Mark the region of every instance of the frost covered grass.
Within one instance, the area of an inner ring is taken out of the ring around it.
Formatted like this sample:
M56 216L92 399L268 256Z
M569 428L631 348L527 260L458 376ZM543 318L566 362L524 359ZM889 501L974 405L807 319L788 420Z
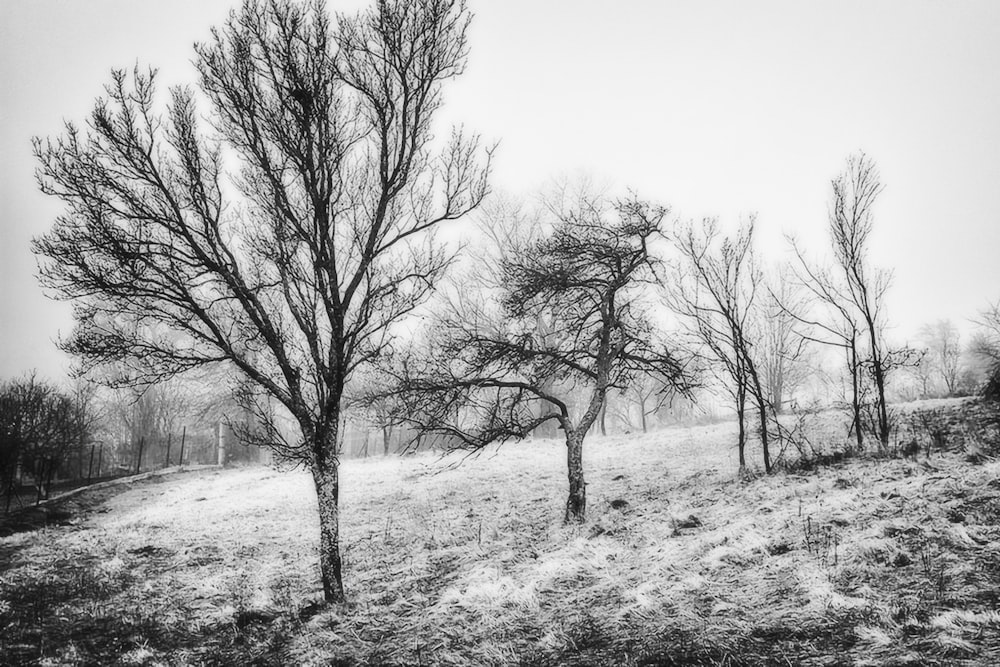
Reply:
M573 664L667 665L676 664L997 664L1000 660L1000 463L987 457L970 464L961 451L935 454L930 460L856 459L811 473L737 479L731 423L639 435L591 439L585 444L589 521L576 527L561 525L565 490L564 449L557 441L527 441L465 460L431 455L343 463L343 547L350 604L341 608L320 607L315 500L309 475L254 468L194 473L138 483L88 509L74 525L51 527L0 539L0 662L47 664Z

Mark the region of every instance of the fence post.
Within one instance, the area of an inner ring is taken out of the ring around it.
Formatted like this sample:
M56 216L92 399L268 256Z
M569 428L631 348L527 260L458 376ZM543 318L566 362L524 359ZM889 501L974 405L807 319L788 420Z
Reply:
M184 462L184 452L186 436L186 424L182 431L182 437L180 453L179 462L179 466L183 466Z
M140 439L138 455L136 463L136 469L135 474L138 474L140 471L142 457L144 446L144 435Z
M168 439L166 449L166 458L165 467L170 467L170 453L171 445L172 433L168 432Z

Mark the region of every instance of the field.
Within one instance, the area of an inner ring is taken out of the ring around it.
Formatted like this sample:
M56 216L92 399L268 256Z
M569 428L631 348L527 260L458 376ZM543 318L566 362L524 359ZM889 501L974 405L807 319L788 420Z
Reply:
M555 440L526 441L469 458L422 455L343 463L343 534L349 606L321 607L314 494L307 473L250 468L180 473L75 497L59 509L64 523L0 538L0 663L57 665L92 664L691 665L1000 664L1000 461L956 436L929 457L857 458L812 470L738 479L731 423L637 435L594 437L586 443L589 521L579 526L562 526L565 449ZM972 404L949 406L959 416Z

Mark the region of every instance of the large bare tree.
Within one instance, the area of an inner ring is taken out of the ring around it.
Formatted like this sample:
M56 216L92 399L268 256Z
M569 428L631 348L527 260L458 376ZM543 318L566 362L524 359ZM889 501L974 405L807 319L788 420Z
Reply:
M568 494L565 515L566 522L582 522L586 511L586 488L582 457L585 434L595 424L609 391L626 387L638 373L651 374L677 387L684 387L681 364L644 315L643 295L655 280L650 245L659 235L665 210L633 198L612 202L584 200L570 210L554 212L557 218L544 232L506 235L497 267L497 280L480 295L465 294L441 314L432 333L437 342L431 352L407 364L399 391L409 399L408 418L417 428L450 435L465 448L478 449L490 443L526 436L540 425L554 421L564 433L567 453Z
M277 413L290 415L298 431L292 438L276 427L257 430L271 444L310 467L316 485L320 519L320 562L325 599L344 601L340 554L338 435L345 384L356 369L377 357L398 323L423 301L449 263L449 255L425 233L476 208L487 191L488 160L481 159L477 139L455 131L441 147L433 147L432 132L442 101L441 84L463 72L469 15L461 0L379 0L369 11L330 18L318 2L305 6L286 0L247 0L207 42L196 47L200 94L188 88L171 89L165 108L159 102L154 72L116 73L83 129L70 124L58 139L36 142L40 188L64 201L67 210L34 246L43 261L40 279L56 294L75 301L78 326L65 346L89 365L125 358L141 378L153 380L209 364L228 365L242 376L248 389L239 393L265 424ZM151 323L164 335L138 336Z

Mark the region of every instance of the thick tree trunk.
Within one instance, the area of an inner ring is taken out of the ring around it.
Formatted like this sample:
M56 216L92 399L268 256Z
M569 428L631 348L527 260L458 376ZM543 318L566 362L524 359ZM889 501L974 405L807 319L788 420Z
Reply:
M383 456L389 456L390 452L390 447L391 429L387 426L384 425L381 430L383 438L383 449L384 447Z
M136 460L136 465L135 474L139 473L141 468L141 464L144 447L144 437L141 437L139 441L138 454Z
M567 430L566 434L569 492L567 501L565 519L565 523L579 523L584 521L586 510L586 485L584 478L582 455L583 442L586 429L578 429L576 430Z
M324 596L325 600L330 603L342 603L346 600L343 586L339 536L339 477L338 462L332 451L318 456L312 470L317 493L320 528L320 565ZM336 436L331 433L331 441L326 446L333 448Z
M773 409L775 415L782 415L784 412L784 400L783 395L784 391L783 382L783 376L784 370L783 368L778 371L779 375L778 379L772 383L771 392L772 409Z
M602 437L607 435L606 428L607 399L606 396L602 404L600 414L600 429Z

